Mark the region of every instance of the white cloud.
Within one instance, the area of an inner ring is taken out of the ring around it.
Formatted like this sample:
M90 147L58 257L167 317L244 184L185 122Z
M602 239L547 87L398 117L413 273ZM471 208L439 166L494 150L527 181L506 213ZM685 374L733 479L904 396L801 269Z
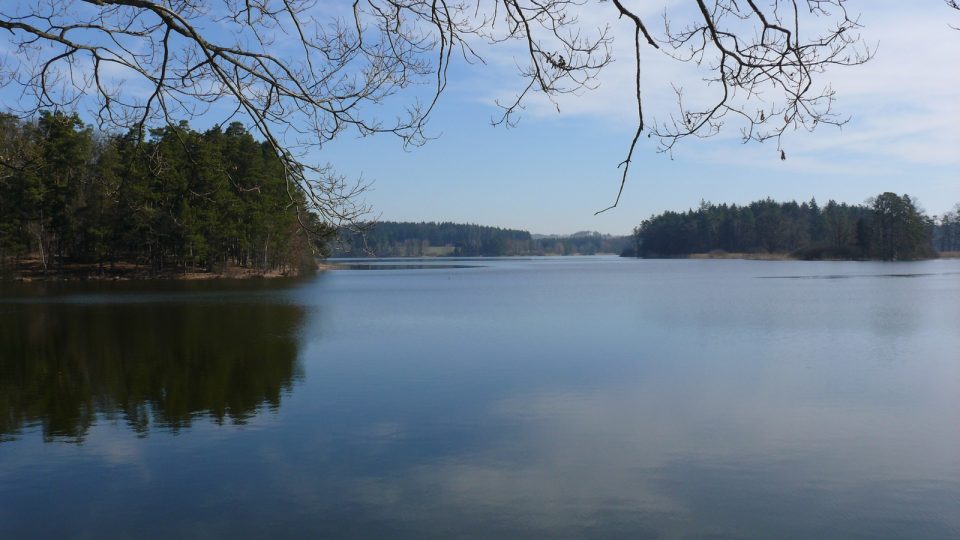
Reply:
M824 125L813 134L801 131L784 136L792 156L815 171L852 172L863 174L892 173L891 164L900 171L917 164L957 167L960 163L960 136L954 126L960 119L960 70L956 66L956 46L960 44L960 33L949 25L950 10L936 3L905 7L899 2L861 2L849 9L862 9L863 37L870 43L879 45L875 58L863 66L835 68L821 77L822 84L830 84L837 92L837 110L853 120L841 130ZM633 88L632 38L629 22L617 22L612 26L615 36L615 61L602 72L599 89L557 98L561 116L589 118L615 129L631 128L636 121ZM682 82L686 98L707 103L717 91L700 82L696 66L677 62L645 46L642 59L644 101L647 118L665 119L677 109L670 83ZM558 118L557 107L543 96L535 96L527 105L526 114L536 120ZM518 78L501 74L483 101L504 100L514 96ZM490 63L499 70L513 69L514 58L524 51L491 50ZM745 162L742 148L734 156L713 147L702 153L698 150L696 159ZM587 29L613 19L609 14L591 8L583 19ZM732 122L719 138L739 142L740 131ZM770 153L768 147L748 151L750 155ZM647 14L656 22L656 12L663 10L662 4Z

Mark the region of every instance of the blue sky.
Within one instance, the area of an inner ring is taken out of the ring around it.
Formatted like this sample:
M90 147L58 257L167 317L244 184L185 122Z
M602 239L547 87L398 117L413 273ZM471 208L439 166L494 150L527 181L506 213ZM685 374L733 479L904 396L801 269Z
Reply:
M864 39L877 47L876 57L866 65L832 70L819 79L837 90L837 110L853 119L840 130L831 126L787 134L782 143L788 159L781 162L775 143L741 145L736 125L711 139L682 141L671 156L656 152L655 141L642 139L619 207L595 217L593 213L613 202L621 179L617 165L623 159L635 127L631 24L616 20L612 3L590 3L580 14L585 28L612 24L615 60L600 76L598 90L561 98L555 105L537 96L528 103L517 128L492 127L490 121L500 113L493 101L510 97L524 84L515 71L524 51L510 44L481 49L487 65L454 64L448 89L433 114L427 132L437 138L420 148L405 150L398 139L388 136L360 138L349 132L308 154L311 162L329 163L343 175L372 183L365 200L379 219L471 222L560 234L586 230L625 235L643 219L667 209L684 210L702 201L743 203L762 198L857 202L884 191L913 194L930 214L943 214L960 202L960 63L956 58L960 43L960 15L938 0L848 0L848 10L861 15ZM643 54L645 108L647 117L662 118L674 110L671 84L683 84L692 99L707 99L714 90L703 86L693 65L677 63L646 47ZM652 22L666 9L681 21L692 4L685 0L631 1ZM342 13L350 3L326 1L317 4L319 19ZM221 121L230 104L190 123L200 129ZM7 108L19 98L8 89L0 94L0 106ZM10 45L0 39L0 55L11 55ZM412 96L399 95L393 104L402 104ZM382 110L388 118L395 112L388 106Z
M549 103L532 102L516 128L491 127L490 120L499 113L493 102L519 86L510 59L455 70L453 83L433 116L429 131L440 138L409 152L389 137L360 139L348 135L325 147L319 155L349 176L362 175L374 185L367 199L383 220L447 220L515 227L543 233L568 233L584 229L624 235L646 217L664 210L693 208L702 200L741 203L762 198L857 202L884 191L913 194L930 214L941 214L960 202L960 64L956 59L960 32L949 27L952 18L960 26L960 16L936 0L912 1L850 1L850 9L862 12L863 36L878 47L877 56L867 65L830 71L821 81L831 83L838 92L838 110L853 117L841 130L828 125L813 132L790 133L782 143L789 159L780 161L775 143L741 145L736 130L709 140L687 140L670 156L657 152L651 141L640 148L619 208L594 217L594 212L613 202L619 182L617 164L622 160L633 131L632 66L621 47L629 42L628 27L615 24L618 60L602 75L598 91L561 99L559 114ZM668 114L670 103L657 97L667 81L691 76L645 50L644 92L649 94L648 115Z

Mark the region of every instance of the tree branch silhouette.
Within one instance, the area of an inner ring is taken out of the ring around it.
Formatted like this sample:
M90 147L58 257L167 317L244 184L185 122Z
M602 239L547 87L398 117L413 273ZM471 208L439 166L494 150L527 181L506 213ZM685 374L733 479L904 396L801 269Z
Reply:
M216 113L224 124L238 118L248 123L281 157L290 188L306 194L309 209L333 227L356 225L370 210L361 200L366 184L348 182L328 165L310 162L309 153L348 131L360 136L391 134L408 146L423 145L429 138L425 126L447 85L452 61L483 62L478 45L520 44L520 89L513 98L497 103L502 109L494 124L513 125L525 103L536 93L557 104L557 97L596 88L600 72L613 61L611 24L618 18L632 25L637 126L622 163L619 190L611 209L619 203L642 132L659 138L661 151L671 152L682 138L714 136L728 119L740 118L743 140L780 139L786 130L846 122L832 110L834 92L814 82L829 67L863 63L873 54L856 33L860 23L846 12L845 0L692 0L695 16L679 25L664 15L662 35L654 32L642 12L622 0L612 0L609 25L588 29L577 14L606 7L607 0L361 0L333 5L313 0L26 0L0 6L0 29L7 31L14 52L0 67L0 83L20 90L13 112L25 117L46 109L75 109L90 101L100 127L144 132L150 123L176 125L181 119ZM676 88L679 110L662 122L645 122L640 61L646 50L698 65L707 73L705 84L718 92L715 101L702 107L686 106L681 86ZM831 21L825 30L806 32L818 22Z

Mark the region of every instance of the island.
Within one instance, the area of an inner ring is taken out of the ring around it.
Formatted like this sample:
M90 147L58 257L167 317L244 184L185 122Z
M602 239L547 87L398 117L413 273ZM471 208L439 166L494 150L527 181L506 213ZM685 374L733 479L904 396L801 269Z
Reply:
M649 218L634 229L633 244L623 254L628 256L669 258L678 257L721 258L868 260L914 260L956 255L960 248L960 205L942 217L928 217L910 196L886 192L869 199L864 204L852 205L831 200L821 207L814 198L807 202L777 202L769 198L743 205L702 202L698 208L681 212L667 211Z

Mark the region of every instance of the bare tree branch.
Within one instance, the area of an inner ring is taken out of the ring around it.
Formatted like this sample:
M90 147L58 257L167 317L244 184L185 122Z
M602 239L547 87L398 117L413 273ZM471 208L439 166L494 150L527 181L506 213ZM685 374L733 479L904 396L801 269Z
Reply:
M20 89L14 112L28 117L43 109L76 109L92 97L100 126L144 132L153 122L175 125L183 118L215 113L223 124L237 117L247 121L282 159L290 187L307 194L309 209L334 228L357 223L368 210L359 199L365 185L346 181L327 165L308 164L307 154L348 130L363 136L387 133L414 147L427 141L426 123L446 87L451 61L482 62L477 45L513 42L523 46L520 90L513 99L498 103L502 110L495 124L511 125L532 94L551 98L596 88L599 72L613 60L610 26L586 30L576 14L605 7L606 0L355 0L334 5L318 0L27 0L0 5L0 29L6 32L16 52L0 66L0 83ZM670 152L682 138L714 136L728 119L740 119L743 140L780 139L787 129L812 129L821 124L841 125L847 120L833 113L833 91L814 82L829 67L863 63L873 54L856 33L860 23L847 13L844 0L688 0L696 15L679 26L665 17L663 36L654 33L642 13L625 0L613 0L609 18L625 20L633 29L637 126L623 161L618 194L610 209L619 203L642 132L658 136L663 151ZM704 82L718 94L707 106L687 106L677 86L679 111L663 122L645 122L640 63L643 50L698 64L707 74ZM382 111L396 109L396 99L404 100L403 114L387 120Z
M859 21L847 13L843 0L769 1L762 8L757 1L717 0L708 4L703 0L696 0L702 19L679 29L674 28L665 20L666 40L676 58L708 67L712 75L705 80L719 94L713 102L701 107L686 106L681 88L676 88L679 111L652 129L662 142L662 150L670 152L679 140L690 136L701 137L717 134L729 116L744 124L741 133L743 141L775 139L779 141L786 130L802 128L811 130L822 124L841 126L849 120L833 112L834 92L828 85L817 87L814 78L832 66L847 66L865 63L874 53L858 36ZM833 25L802 40L803 28L831 15Z

